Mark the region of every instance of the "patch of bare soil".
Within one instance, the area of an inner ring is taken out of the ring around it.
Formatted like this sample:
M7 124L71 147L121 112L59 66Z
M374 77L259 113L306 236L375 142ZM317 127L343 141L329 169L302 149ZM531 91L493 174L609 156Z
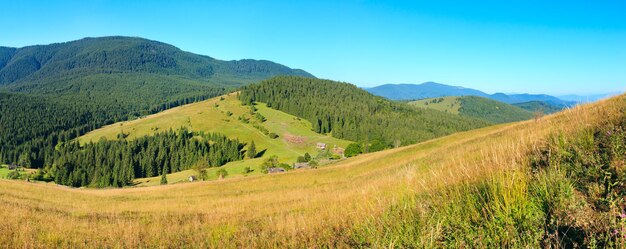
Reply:
M301 136L293 135L294 134L284 133L283 136L284 140L292 144L303 144L306 142L306 138Z

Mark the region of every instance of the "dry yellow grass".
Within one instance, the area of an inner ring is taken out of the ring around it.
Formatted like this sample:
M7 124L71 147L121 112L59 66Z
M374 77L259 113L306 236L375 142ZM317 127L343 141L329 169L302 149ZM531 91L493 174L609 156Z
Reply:
M351 229L365 219L379 215L405 195L431 191L460 182L476 180L490 173L518 167L528 151L553 132L569 132L604 121L612 117L623 117L626 105L626 97L620 97L580 107L534 121L495 126L457 134L406 147L369 154L349 159L335 165L315 170L297 171L276 175L254 176L216 181L142 188L95 190L91 189L72 189L53 185L0 180L0 214L5 218L0 223L0 247L233 247L349 247Z

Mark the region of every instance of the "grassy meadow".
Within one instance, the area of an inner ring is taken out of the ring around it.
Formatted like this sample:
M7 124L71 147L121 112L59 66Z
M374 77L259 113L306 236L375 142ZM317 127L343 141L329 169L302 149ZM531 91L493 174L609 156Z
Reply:
M467 117L471 117L484 120L494 124L514 122L526 120L530 119L534 117L533 113L529 111L516 106L493 100L486 98L474 96L463 96L461 97L445 97L424 99L408 102L408 104L422 108L426 108Z
M259 168L264 159L272 155L278 155L280 162L293 163L300 156L308 152L313 156L317 155L316 142L322 142L331 147L337 146L344 148L351 142L312 132L310 122L285 113L267 107L262 103L255 105L257 112L261 114L266 118L266 122L261 122L249 114L250 110L249 106L242 106L235 93L228 95L171 109L166 111L131 121L116 123L90 132L79 138L80 142L97 141L102 138L109 139L116 139L118 134L123 133L128 135L126 139L132 139L139 136L149 135L159 131L171 129L175 130L181 127L185 127L193 131L217 132L245 143L255 142L257 151L263 154L260 158L248 159L229 163L222 167L228 171L228 177L234 177L243 176L244 168L249 167L254 171L244 175L254 175L261 174ZM188 177L197 174L193 169L168 175L168 182L173 183L187 181ZM139 186L151 186L160 184L160 177L136 179L135 184ZM278 138L272 139L253 126L254 124L261 125L270 132L278 134ZM219 168L210 168L208 172L209 179L217 179L216 172ZM249 123L242 122L239 117L249 118Z
M461 108L461 104L460 97L448 96L449 97L431 98L413 101L409 102L409 104L415 106L419 107L432 109L448 113L455 114L459 114L459 109Z
M8 218L0 224L0 247L199 247L231 248L286 247L310 248L331 247L489 247L540 247L548 245L566 246L575 244L564 240L569 231L561 233L561 225L568 224L587 233L601 230L584 230L596 215L613 214L614 206L602 211L590 208L582 191L567 178L566 173L552 166L557 161L545 160L540 157L551 144L562 144L553 138L558 135L565 141L573 141L581 131L601 127L624 120L626 97L620 96L597 103L581 106L536 120L500 125L459 133L417 144L353 157L323 168L270 175L255 175L211 181L140 188L114 189L75 189L48 184L0 180L0 215ZM133 136L149 133L153 127L164 129L187 122L191 129L215 127L208 124L224 123L215 130L229 135L240 130L252 138L255 134L254 128L230 127L238 125L236 103L232 104L234 120L227 122L216 120L186 118L219 109L211 109L217 101L226 107L229 100L221 101L214 99L193 107L174 109L139 120L110 126L83 137L84 141L102 136L113 137L123 128ZM621 247L624 242L609 235L598 233L596 246ZM259 148L267 148L269 154L280 154L283 139L256 142ZM268 129L281 129L283 122L297 122L291 116L283 121L267 125ZM327 137L311 134L310 142ZM261 106L259 110L267 117L273 114ZM158 115L172 115L161 119L150 118ZM602 243L602 235L612 244ZM624 225L618 222L607 227ZM612 220L599 217L597 221Z

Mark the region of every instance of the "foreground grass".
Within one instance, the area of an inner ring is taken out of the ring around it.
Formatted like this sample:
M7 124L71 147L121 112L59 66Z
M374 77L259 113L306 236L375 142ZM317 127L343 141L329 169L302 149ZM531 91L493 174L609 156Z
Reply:
M596 104L581 107L534 121L502 125L456 134L411 146L358 156L324 168L273 175L260 175L214 181L141 188L99 190L89 189L73 189L46 184L0 181L0 215L11 218L0 221L0 247L288 247L429 247L433 246L524 247L538 246L544 235L534 227L542 221L542 206L528 205L529 196L539 196L528 191L529 183L538 180L528 175L529 154L544 145L550 134L574 132L606 122L607 117L623 117L626 101L623 96ZM555 178L546 176L546 181Z

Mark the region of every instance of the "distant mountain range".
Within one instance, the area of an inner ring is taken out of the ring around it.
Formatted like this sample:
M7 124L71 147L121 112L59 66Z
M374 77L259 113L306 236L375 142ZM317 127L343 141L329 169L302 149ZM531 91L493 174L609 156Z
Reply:
M542 94L506 94L502 93L488 94L478 90L474 89L457 86L453 86L432 82L428 82L420 84L387 84L375 87L364 89L373 94L393 100L415 100L440 97L453 96L475 96L487 98L510 104L516 104L534 101L538 101L561 107L576 105L579 102L572 99L563 99L548 95Z
M576 102L581 103L585 103L594 102L598 100L618 95L622 93L623 92L613 92L609 93L603 94L581 95L562 95L557 97L563 100Z

